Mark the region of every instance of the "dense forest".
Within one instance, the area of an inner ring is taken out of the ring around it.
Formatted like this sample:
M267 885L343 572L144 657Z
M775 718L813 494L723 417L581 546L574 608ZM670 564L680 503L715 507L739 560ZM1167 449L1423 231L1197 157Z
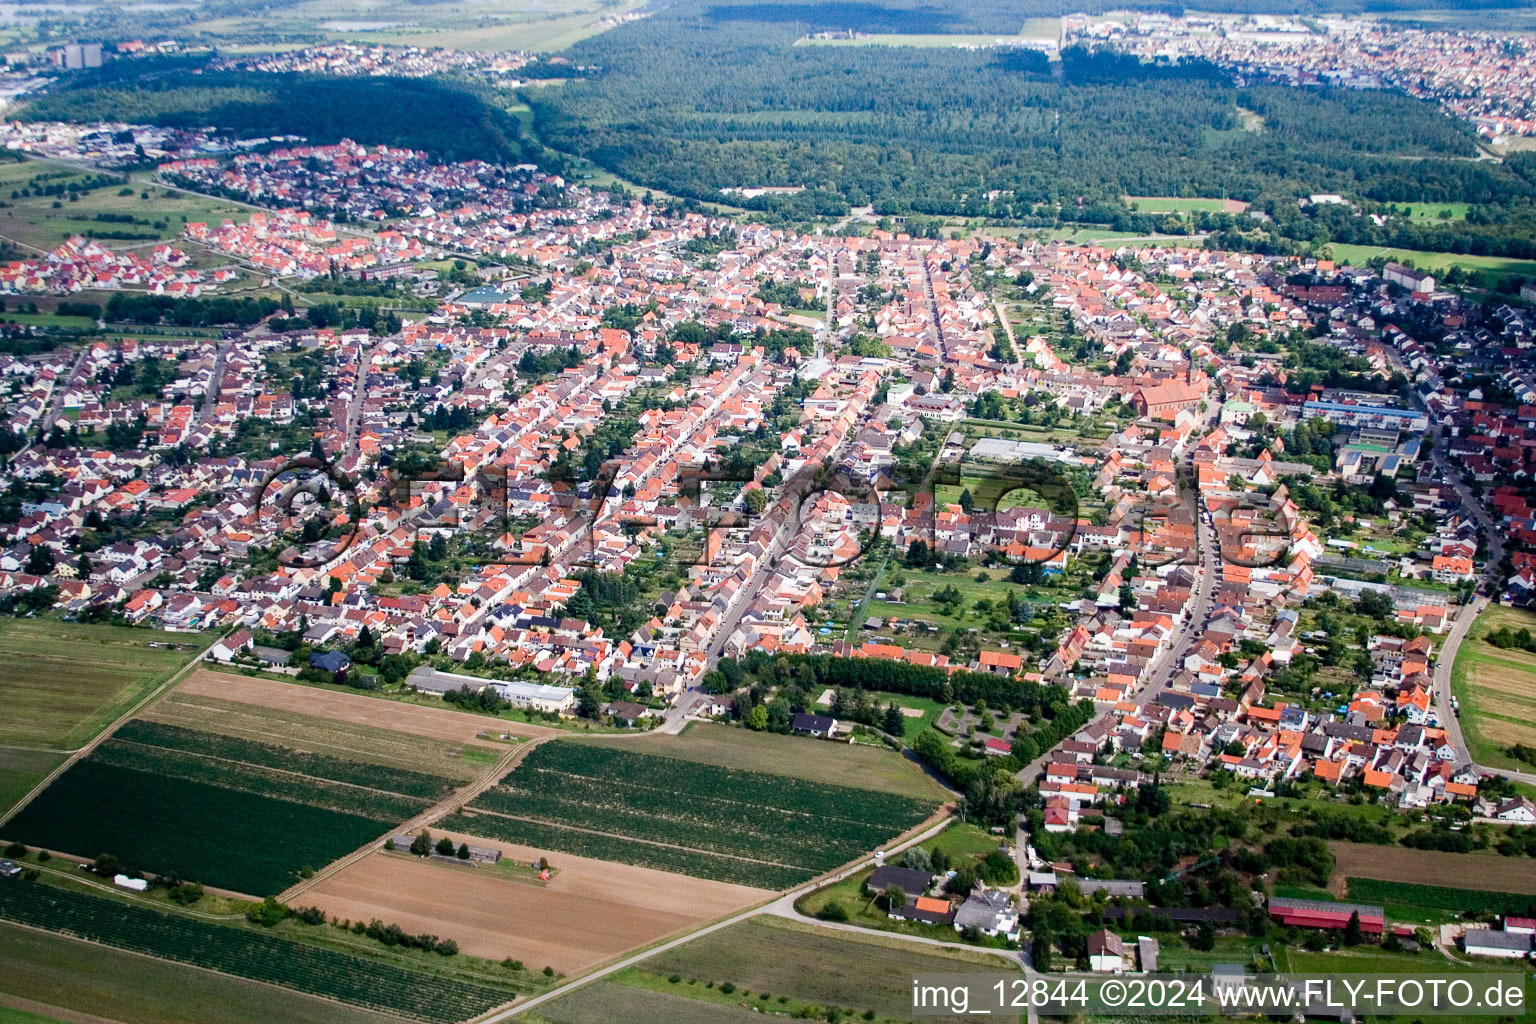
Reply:
M318 144L344 139L420 149L446 161L477 159L519 162L536 157L536 149L521 134L517 120L466 84L384 77L348 78L315 75L206 71L200 61L177 60L117 61L98 72L78 76L52 94L26 104L12 115L22 120L123 121L182 127L214 126L239 136L300 135Z
M794 45L814 30L1017 32L1024 11L999 4L891 7L862 4L731 3L727 0L689 0L578 44L567 52L573 63L597 70L555 87L525 90L541 139L642 184L701 199L717 198L722 187L804 185L808 191L747 202L792 217L833 214L869 202L880 212L1071 220L1097 206L1127 213L1125 194L1205 196L1259 202L1328 191L1382 203L1430 200L1493 203L1536 196L1533 179L1503 164L1475 160L1474 134L1430 104L1392 93L1234 85L1223 71L1202 63L1155 67L1115 55L1068 50L1059 64L1023 51Z

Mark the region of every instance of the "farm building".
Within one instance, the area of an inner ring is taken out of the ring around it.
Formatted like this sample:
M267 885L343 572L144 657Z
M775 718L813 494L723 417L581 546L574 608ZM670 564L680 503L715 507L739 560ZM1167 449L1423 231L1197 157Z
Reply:
M1526 958L1532 951L1532 935L1525 933L1484 929L1469 929L1464 934L1464 947L1467 954L1477 956L1504 958Z
M440 695L466 688L477 693L488 685L501 697L516 707L563 714L574 710L576 702L575 689L570 687L520 681L490 681L482 678L437 670L429 666L420 666L407 677L407 684L421 692Z
M1272 897L1269 902L1269 915L1280 923L1301 927L1340 930L1345 928L1352 914L1358 914L1362 931L1367 934L1382 935L1385 927L1384 909L1380 907L1326 901Z
M924 896L919 897L889 912L888 917L918 921L930 924L947 925L953 922L955 915L954 911L948 900Z
M873 893L879 893L891 885L898 885L911 900L924 895L933 881L933 875L929 872L908 868L889 866L882 866L875 869L865 884L868 890Z

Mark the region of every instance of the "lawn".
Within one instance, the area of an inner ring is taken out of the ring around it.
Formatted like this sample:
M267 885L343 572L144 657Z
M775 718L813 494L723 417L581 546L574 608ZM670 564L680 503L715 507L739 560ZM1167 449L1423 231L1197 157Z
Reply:
M817 782L874 790L923 799L944 799L945 793L919 769L896 752L881 747L841 744L808 738L755 732L723 725L696 722L688 725L680 735L651 734L631 745L647 753L730 768L781 775ZM898 698L898 704L915 698Z
M1471 755L1480 764L1498 768L1531 771L1533 766L1509 756L1507 749L1516 742L1536 747L1536 655L1513 648L1502 649L1485 642L1486 634L1505 625L1514 630L1525 628L1536 631L1536 612L1491 605L1482 611L1459 649L1452 671L1452 688L1461 705L1461 723Z
M1126 195L1125 201L1140 212L1151 213L1215 212L1225 211L1227 199L1138 196Z
M1479 273L1485 287L1492 287L1497 280L1508 275L1517 275L1527 278L1536 276L1536 261L1499 257L1456 254L1334 243L1332 247L1335 260L1342 264L1362 265L1373 257L1381 256L1394 261L1410 261L1418 269L1439 273L1455 265Z
M195 634L173 634L145 629L73 624L45 618L4 620L0 625L0 657L9 667L0 679L0 702L7 710L0 722L0 744L70 751L82 746L195 656L192 650L170 650L149 645L172 643L193 645L199 652L209 640Z
M745 1024L750 1021L762 1021L762 1015L736 1005L745 1001L745 995L729 996L714 989L680 983L676 987L681 994L661 990L672 987L666 980L644 972L630 970L618 973L613 980L605 980L578 990L525 1016L525 1020L555 1024L605 1024L621 1020L629 1024Z
M1456 220L1464 220L1469 207L1468 203L1454 202L1449 203L1433 202L1415 202L1402 204L1410 208L1413 219Z
M0 945L6 952L0 959L0 993L57 1007L73 1014L90 1014L124 1024L204 1024L210 1020L226 1024L268 1024L279 1019L287 1024L389 1024L394 1018L261 984L0 922Z

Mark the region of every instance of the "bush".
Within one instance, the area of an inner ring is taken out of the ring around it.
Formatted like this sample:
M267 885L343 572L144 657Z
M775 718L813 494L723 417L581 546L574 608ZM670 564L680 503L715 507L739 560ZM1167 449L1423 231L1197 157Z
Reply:
M27 847L22 843L18 841L13 841L5 847L4 853L7 858L15 859L19 859L26 856L29 851Z
M820 909L816 915L819 919L834 922L847 922L850 916L845 906L839 900L831 900Z
M681 982L681 975L677 974L673 974L668 977L668 982L675 985Z
M730 982L724 982L719 987L719 991L725 994L733 994L736 990L736 986Z

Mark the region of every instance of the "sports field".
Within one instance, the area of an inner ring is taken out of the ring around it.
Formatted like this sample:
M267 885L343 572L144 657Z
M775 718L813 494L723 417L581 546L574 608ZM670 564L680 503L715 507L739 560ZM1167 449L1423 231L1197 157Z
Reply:
M1536 655L1517 648L1499 648L1487 642L1488 633L1506 627L1513 631L1528 629L1536 634L1536 613L1491 604L1479 615L1457 653L1452 672L1452 687L1461 704L1461 724L1470 752L1477 763L1492 767L1531 771L1532 765L1509 756L1507 751L1514 743L1536 748Z
M1126 195L1125 201L1140 212L1149 213L1214 212L1240 213L1250 204L1238 200L1203 198L1138 196Z
M8 668L0 677L0 745L69 751L79 748L190 660L209 640L195 634L175 634L143 629L74 624L39 618L0 620L0 659ZM175 643L192 649L173 650L164 645Z

